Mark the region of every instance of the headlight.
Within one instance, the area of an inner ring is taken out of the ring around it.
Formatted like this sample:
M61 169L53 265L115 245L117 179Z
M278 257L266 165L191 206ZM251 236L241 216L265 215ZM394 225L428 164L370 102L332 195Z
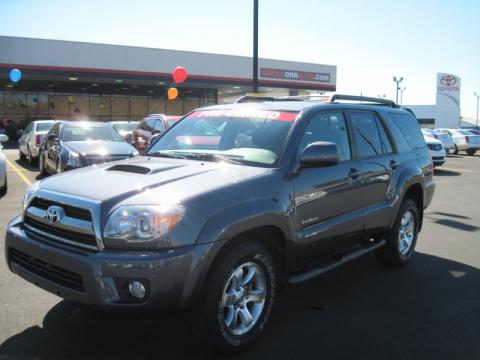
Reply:
M106 224L103 234L106 247L125 248L136 248L140 247L159 248L165 248L169 245L165 235L169 233L178 223L182 218L184 214L184 207L176 205L161 205L157 206L153 205L134 205L132 206L124 206L117 209L111 214Z
M30 203L30 202L34 196L39 187L39 180L28 187L24 196L23 203L23 210L27 210L26 209Z
M68 157L66 165L73 168L79 167L81 166L79 156L78 154L72 152L68 152Z

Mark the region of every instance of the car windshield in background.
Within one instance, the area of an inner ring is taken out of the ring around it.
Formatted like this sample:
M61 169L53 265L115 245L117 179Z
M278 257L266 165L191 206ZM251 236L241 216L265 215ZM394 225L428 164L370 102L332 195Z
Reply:
M157 141L149 151L147 155L155 156L178 157L198 160L213 161L220 159L256 166L271 166L275 164L281 152L290 129L297 115L297 112L271 111L253 110L206 110L194 112L185 118Z
M36 124L36 131L39 132L47 132L52 128L55 123L53 122L41 122Z
M462 135L477 135L472 132L467 130L457 130L458 133Z
M114 123L113 126L115 130L119 132L123 131L126 132L130 132L134 130L138 125L138 122L126 122L124 123Z
M97 140L112 141L116 141L121 142L125 140L110 126L87 126L89 125L81 126L67 126L63 127L62 140L66 142L73 141L93 141Z

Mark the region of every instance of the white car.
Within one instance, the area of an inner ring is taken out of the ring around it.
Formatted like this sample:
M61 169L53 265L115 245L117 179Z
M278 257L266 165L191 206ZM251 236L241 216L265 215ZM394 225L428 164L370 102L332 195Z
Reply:
M0 197L4 195L7 191L7 180L6 161L6 157L2 150L3 149L2 144L3 142L7 142L9 140L7 135L0 133Z
M436 129L422 129L422 131L425 135L425 131L429 137L430 136L431 136L441 141L444 147L447 152L452 151L455 149L455 144L452 137L447 133L442 132Z
M465 151L469 155L474 155L478 149L480 151L480 135L477 135L467 130L461 129L447 129L444 128L440 129L435 129L443 133L447 133L452 137L455 144L454 148L451 153L455 154L461 151Z
M434 137L429 134L431 133L422 130L423 135L431 156L434 167L442 166L445 162L446 156L446 152L444 147L441 141Z
M21 135L18 141L19 153L19 158L22 160L26 159L31 166L38 158L39 154L44 135L51 129L56 122L55 120L36 120L29 123L27 127L22 131L18 131Z

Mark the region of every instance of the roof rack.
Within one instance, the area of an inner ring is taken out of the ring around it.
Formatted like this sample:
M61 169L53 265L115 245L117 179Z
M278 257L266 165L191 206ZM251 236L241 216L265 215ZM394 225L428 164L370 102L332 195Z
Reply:
M320 95L316 94L306 95L284 96L279 97L269 96L262 96L246 95L241 97L234 102L236 103L246 103L270 101L310 101L314 100L326 102L330 101L330 96L321 94Z
M395 101L380 98L368 97L363 96L349 95L336 94L331 97L330 102L334 102L337 100L343 100L356 101L365 102L383 105L388 106L393 108L397 108L401 107L394 102Z

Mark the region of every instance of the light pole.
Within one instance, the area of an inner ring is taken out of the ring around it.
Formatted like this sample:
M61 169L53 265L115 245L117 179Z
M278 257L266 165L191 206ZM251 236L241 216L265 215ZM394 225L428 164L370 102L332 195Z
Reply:
M406 87L403 87L401 90L400 101L400 105L403 105L403 94L406 89Z
M396 84L396 102L398 105L398 93L400 89L400 84L403 80L403 77L398 78L398 80L394 75L393 80Z
M254 0L253 9L254 16L253 23L253 92L256 93L258 92L258 0Z
M476 97L476 126L478 129L479 113L479 102L480 94L477 94L477 92L474 92L474 96Z

